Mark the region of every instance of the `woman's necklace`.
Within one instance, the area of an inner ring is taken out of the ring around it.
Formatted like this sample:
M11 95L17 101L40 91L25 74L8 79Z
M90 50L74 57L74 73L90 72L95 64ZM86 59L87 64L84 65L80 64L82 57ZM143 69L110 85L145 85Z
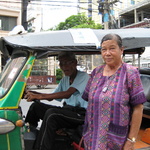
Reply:
M106 85L103 89L103 90L101 91L105 93L108 89L109 84L110 85L111 81L110 82L108 85L108 78L110 77L106 76Z
M108 84L109 78L109 70L108 73L106 77L106 85L102 90L102 92L106 93L108 89L109 84L110 86L111 80L110 81ZM117 70L121 67L122 63L121 62L121 66L120 64L119 66L116 70L115 72L117 72Z

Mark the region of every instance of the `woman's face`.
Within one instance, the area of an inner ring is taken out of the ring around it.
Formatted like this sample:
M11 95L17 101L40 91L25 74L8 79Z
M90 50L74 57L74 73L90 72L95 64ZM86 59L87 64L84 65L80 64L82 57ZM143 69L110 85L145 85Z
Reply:
M120 48L115 40L106 40L108 41L104 41L101 45L102 49L101 47L101 53L104 60L106 64L111 65L109 66L113 66L121 63L122 61L122 60L121 56L123 52L123 48Z

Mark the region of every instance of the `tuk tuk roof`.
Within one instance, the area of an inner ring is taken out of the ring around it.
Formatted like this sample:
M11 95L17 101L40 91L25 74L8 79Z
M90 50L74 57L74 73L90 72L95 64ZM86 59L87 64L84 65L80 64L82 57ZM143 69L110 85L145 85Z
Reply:
M42 53L44 52L45 53L49 51L51 52L64 51L85 52L99 52L101 39L103 38L103 36L109 33L114 33L120 35L123 41L123 45L125 49L129 52L131 52L131 50L136 50L137 48L141 48L145 47L150 46L150 29L144 28L131 28L129 29L111 29L107 30L97 29L72 29L66 30L52 31L48 31L36 33L32 33L22 34L10 36L2 37L0 40L0 48L3 54L9 56L7 55L11 55L14 50L30 50L36 52Z

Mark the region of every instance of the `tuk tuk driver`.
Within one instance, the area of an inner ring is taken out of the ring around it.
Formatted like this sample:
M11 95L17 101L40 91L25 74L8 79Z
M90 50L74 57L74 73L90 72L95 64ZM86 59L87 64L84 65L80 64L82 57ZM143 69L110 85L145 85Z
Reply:
M77 70L77 61L75 55L71 52L60 52L59 56L58 57L60 67L64 73L65 75L61 80L58 86L54 91L53 93L49 94L44 94L31 91L28 91L26 95L25 96L29 102L35 100L39 101L44 100L52 101L54 99L59 101L64 100L65 103L64 103L63 107L54 106L46 104L40 102L36 102L32 103L28 111L25 121L25 122L29 122L31 131L35 129L38 125L39 119L43 120L40 130L35 143L34 149L39 150L54 150L54 140L56 135L56 131L63 128L75 128L79 125L83 124L84 120L85 113L87 105L87 102L81 98L88 80L89 79L89 75L87 73L83 72Z

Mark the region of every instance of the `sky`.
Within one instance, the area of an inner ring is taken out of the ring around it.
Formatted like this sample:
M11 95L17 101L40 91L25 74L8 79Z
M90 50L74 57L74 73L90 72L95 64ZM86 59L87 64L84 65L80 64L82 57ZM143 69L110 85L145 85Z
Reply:
M76 15L78 11L77 6L77 0L64 0L58 1L53 0L51 1L31 1L28 5L28 10L30 16L37 16L35 15L40 14L36 22L36 25L37 23L39 27L37 28L43 28L41 29L46 30L53 27L57 25L61 22L64 22L66 18L67 18L72 15Z
M150 59L150 47L146 47L144 52L141 56L142 59Z

